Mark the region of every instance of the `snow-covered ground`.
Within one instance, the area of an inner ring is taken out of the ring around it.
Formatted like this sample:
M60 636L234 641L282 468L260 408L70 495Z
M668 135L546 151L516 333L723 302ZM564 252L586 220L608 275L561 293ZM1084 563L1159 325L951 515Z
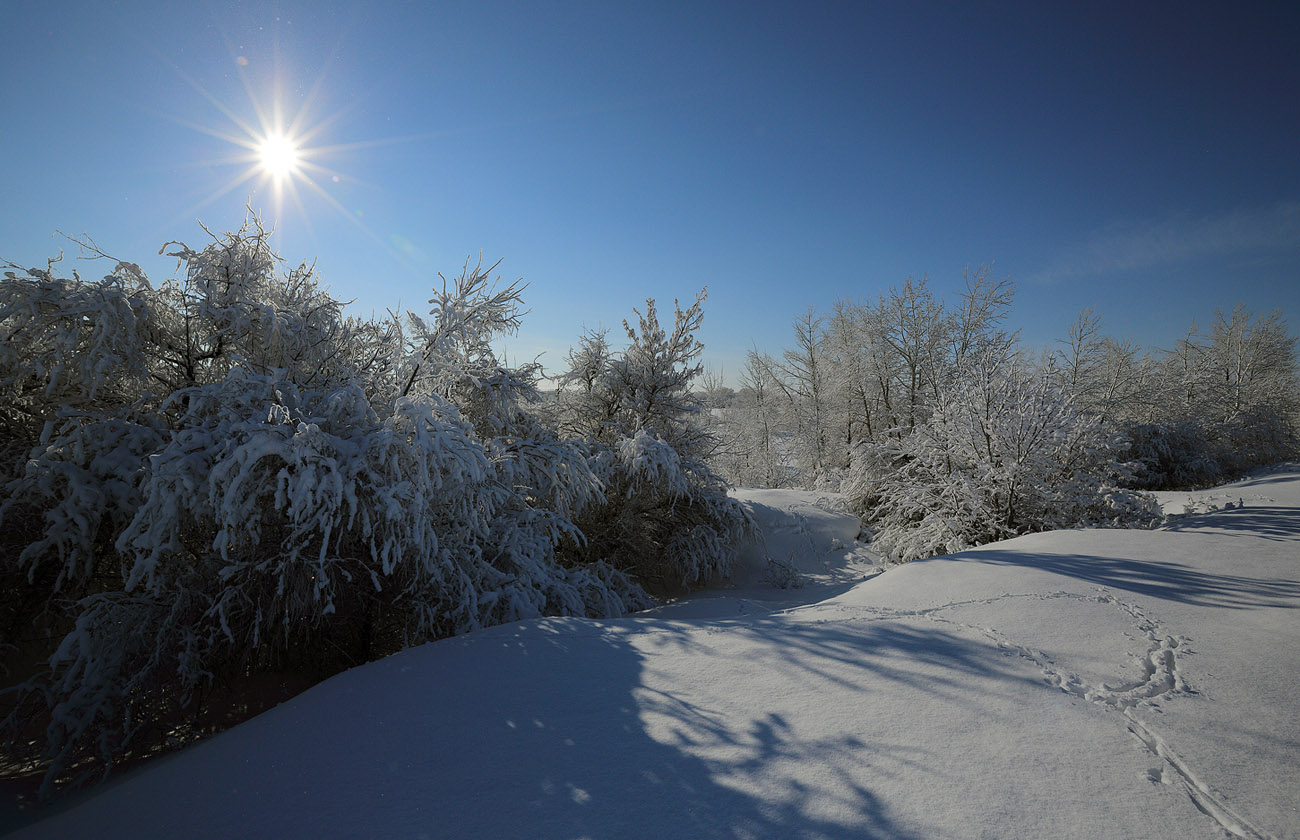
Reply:
M884 571L869 550L853 541L858 525L823 495L787 491L745 492L766 534L766 550L751 551L731 585L624 621L536 620L429 644L347 672L224 734L143 769L79 804L15 834L19 837L602 838L1073 838L1300 837L1300 466L1204 493L1165 494L1167 511L1195 511L1159 531L1066 531L1035 535Z

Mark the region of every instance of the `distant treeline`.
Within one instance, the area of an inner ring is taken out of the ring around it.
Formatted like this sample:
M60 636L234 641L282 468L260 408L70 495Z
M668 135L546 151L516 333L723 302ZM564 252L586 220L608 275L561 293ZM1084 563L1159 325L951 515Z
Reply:
M936 298L924 281L908 280L872 301L838 301L827 315L810 310L794 320L793 347L777 357L751 351L736 390L709 383L710 420L720 441L711 463L734 484L764 487L813 487L843 491L889 550L901 559L926 556L1034 530L1082 524L1138 525L1156 518L1150 502L1129 491L1207 485L1237 476L1251 467L1295 456L1300 408L1294 338L1280 312L1257 316L1240 307L1215 314L1207 332L1194 327L1168 351L1146 349L1107 337L1092 310L1083 312L1055 350L1029 351L1003 326L1013 304L1014 286L983 268L966 274L965 292L952 305Z

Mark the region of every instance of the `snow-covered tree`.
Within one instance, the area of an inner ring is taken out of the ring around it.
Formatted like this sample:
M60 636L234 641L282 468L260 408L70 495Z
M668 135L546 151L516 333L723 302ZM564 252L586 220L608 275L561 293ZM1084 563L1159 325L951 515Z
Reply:
M930 291L926 280L909 279L872 302L838 301L827 319L810 310L794 320L795 345L778 359L755 353L749 366L761 369L762 381L785 399L783 425L789 427L782 449L795 458L794 483L836 490L853 451L860 442L902 437L938 408L971 359L988 352L1006 352L1016 340L1002 329L1015 289L1008 280L993 280L990 267L981 267L964 273L965 289L956 305L949 308ZM755 427L755 422L737 416L729 418L732 425ZM732 463L741 456L727 453Z
M794 423L790 409L790 393L780 385L771 360L751 349L739 378L740 387L720 421L725 440L709 461L733 485L755 487L785 487L799 483L799 460L794 451Z
M877 543L895 558L903 561L951 552L1033 531L1082 525L1144 527L1159 521L1158 510L1151 499L1117 487L1124 471L1116 456L1121 440L1075 406L1070 392L1058 386L1052 372L1029 364L1019 356L986 351L967 364L964 375L929 418L902 437L861 444L843 491L873 530Z
M833 398L832 375L828 353L828 339L822 318L810 309L793 320L795 346L785 352L779 365L782 384L790 391L790 400L796 420L795 443L804 449L803 458L814 478L840 463L834 454L837 434L833 428Z
M605 502L591 506L575 519L585 539L570 542L563 555L584 563L607 561L657 592L672 592L728 574L738 544L751 527L745 510L726 494L726 483L706 463L716 444L702 421L700 398L689 386L703 371L698 359L703 348L696 335L702 319L703 291L685 311L677 303L671 331L661 326L653 299L637 314L637 326L623 322L629 345L622 352L611 352L602 333L588 333L569 355L570 368L560 377L558 428L586 435L589 461L605 489Z

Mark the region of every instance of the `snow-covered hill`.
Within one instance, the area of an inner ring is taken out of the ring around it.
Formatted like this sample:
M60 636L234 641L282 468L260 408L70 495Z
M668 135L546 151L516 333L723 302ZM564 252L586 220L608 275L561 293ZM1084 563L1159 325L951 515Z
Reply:
M347 672L229 732L129 776L94 797L15 834L19 837L579 838L1300 837L1300 612L1300 468L1292 467L1198 496L1171 494L1166 509L1193 512L1159 531L1065 531L1030 536L884 571L869 549L853 541L858 524L815 493L746 492L767 541L748 556L731 585L641 616L615 621L538 619L423 646Z

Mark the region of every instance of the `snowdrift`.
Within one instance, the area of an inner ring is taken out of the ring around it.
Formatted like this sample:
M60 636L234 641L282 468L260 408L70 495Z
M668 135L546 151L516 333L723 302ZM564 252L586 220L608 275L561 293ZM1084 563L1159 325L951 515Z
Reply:
M854 542L857 522L816 494L745 492L767 541L748 554L729 586L634 618L605 621L554 619L521 622L415 648L342 674L216 738L127 776L86 800L16 832L15 837L607 838L1300 837L1294 769L1300 764L1300 620L1300 468L1291 467L1197 496L1170 494L1163 501L1189 514L1157 531L1062 531L1034 535L884 571L868 548Z

